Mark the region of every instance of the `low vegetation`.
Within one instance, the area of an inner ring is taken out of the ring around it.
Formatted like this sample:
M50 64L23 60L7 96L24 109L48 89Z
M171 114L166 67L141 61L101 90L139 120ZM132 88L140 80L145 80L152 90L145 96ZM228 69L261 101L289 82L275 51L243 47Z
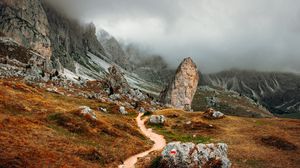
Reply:
M300 165L300 153L299 149L300 143L300 121L291 119L265 118L251 118L227 116L225 118L214 120L205 119L202 112L187 112L171 109L167 109L154 112L158 115L163 115L167 117L165 124L162 126L148 124L148 128L149 126L159 133L165 135L167 142L176 141L202 143L214 143L223 142L229 145L229 158L232 162L234 167L250 168L257 167L288 167L293 168ZM155 156L150 156L153 158L153 166L157 162L154 160ZM208 164L218 164L213 161ZM159 157L158 153L155 157Z
M152 146L152 142L143 136L136 125L135 120L137 112L133 110L128 110L130 115L125 116L109 110L118 108L120 106L110 103L70 96L70 97L48 92L37 87L28 85L17 79L4 80L0 80L0 167L42 167L46 165L50 165L54 167L116 167L125 159L130 156L148 149ZM97 120L92 120L78 114L78 107L83 105L91 107L96 112ZM106 107L108 112L106 113L98 111L98 107Z

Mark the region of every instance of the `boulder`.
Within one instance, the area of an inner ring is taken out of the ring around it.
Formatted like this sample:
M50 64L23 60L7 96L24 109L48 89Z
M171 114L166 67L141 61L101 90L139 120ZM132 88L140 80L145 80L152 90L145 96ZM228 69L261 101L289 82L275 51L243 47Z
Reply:
M227 168L231 167L231 163L227 156L227 152L228 148L227 144L222 143L214 144L200 144L175 142L171 142L164 148L161 155L162 155L161 163L162 167L171 168L189 168L214 167Z
M124 106L120 106L119 111L120 113L124 115L128 114L128 113L125 108Z
M150 118L149 122L152 124L164 124L166 119L165 120L165 116L161 115L151 115Z
M226 117L225 116L222 112L218 111L216 111L212 108L208 108L203 115L204 115L205 118L212 119L218 119Z
M170 104L176 108L183 109L190 111L193 98L197 89L199 78L199 73L196 65L191 58L185 58L178 68L174 77L170 84L166 87L164 91L162 91L160 95L160 99L161 103L168 104Z
M95 120L97 119L96 115L92 109L90 107L86 106L80 106L79 108L80 110L80 114L86 117L88 117Z
M109 73L108 74L106 77L107 78L107 82L109 86L110 90L110 94L123 93L127 93L130 89L130 87L122 72L117 66L113 65L113 66L108 68Z

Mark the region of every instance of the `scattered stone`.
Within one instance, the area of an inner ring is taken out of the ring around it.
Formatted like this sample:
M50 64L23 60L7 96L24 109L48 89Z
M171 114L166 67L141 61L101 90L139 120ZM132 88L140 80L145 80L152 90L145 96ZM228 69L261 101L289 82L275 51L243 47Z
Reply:
M164 124L166 119L165 120L165 116L161 115L151 115L150 120L149 120L151 124Z
M128 114L128 113L125 108L124 106L120 106L119 110L121 114L125 115Z
M95 119L96 120L97 119L96 115L92 109L90 107L86 106L80 106L79 109L81 109L80 113L81 115L90 117L91 119Z
M178 68L172 82L167 86L165 90L161 92L160 97L160 102L164 103L165 104L170 104L176 108L183 109L190 111L191 109L191 104L194 96L197 89L199 78L199 73L196 65L192 60L191 58L185 58Z
M222 112L216 111L212 108L208 108L203 115L204 115L205 118L212 119L220 119L225 117L225 116Z
M121 95L119 94L113 94L109 96L110 99L114 101L116 100L120 100L121 99Z
M55 87L52 87L45 89L49 92L54 93L58 93L58 89Z
M142 101L148 98L147 96L142 93L139 89L130 89L130 97L131 97L136 101Z
M174 142L170 142L164 149L162 153L162 157L161 162L162 167L170 167L168 168L174 167L187 168L200 167L204 167L208 165L213 161L219 164L219 167L223 168L227 168L231 167L231 163L229 159L227 157L227 152L228 148L227 144L222 143L214 144L200 144L188 143Z
M107 109L102 107L99 107L99 111L101 111L105 113L107 113Z
M218 111L214 111L212 115L214 118L220 118L224 117L224 114Z

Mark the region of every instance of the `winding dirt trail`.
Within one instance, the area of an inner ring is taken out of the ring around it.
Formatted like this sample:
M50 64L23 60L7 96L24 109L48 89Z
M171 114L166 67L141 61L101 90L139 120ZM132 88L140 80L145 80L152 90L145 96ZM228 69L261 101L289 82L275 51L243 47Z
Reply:
M141 118L143 114L141 113L140 112L137 118L136 117L137 124L143 134L154 142L154 144L151 149L148 150L130 157L131 158L126 159L123 165L119 165L119 168L132 168L136 167L134 166L137 161L138 158L143 157L149 154L150 152L163 149L166 145L166 141L162 135L157 134L152 131L152 129L147 129L144 123L146 123L145 122L147 118L146 118L142 120Z

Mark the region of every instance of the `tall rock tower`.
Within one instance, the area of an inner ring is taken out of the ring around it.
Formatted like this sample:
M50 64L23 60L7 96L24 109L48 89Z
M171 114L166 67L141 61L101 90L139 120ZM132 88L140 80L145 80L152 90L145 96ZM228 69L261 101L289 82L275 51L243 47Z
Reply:
M162 91L160 97L160 101L165 104L170 104L176 108L183 109L189 111L191 110L191 104L194 96L197 89L199 78L199 73L196 65L190 57L189 58L185 58L179 66L173 79L170 84L166 87L166 89Z

